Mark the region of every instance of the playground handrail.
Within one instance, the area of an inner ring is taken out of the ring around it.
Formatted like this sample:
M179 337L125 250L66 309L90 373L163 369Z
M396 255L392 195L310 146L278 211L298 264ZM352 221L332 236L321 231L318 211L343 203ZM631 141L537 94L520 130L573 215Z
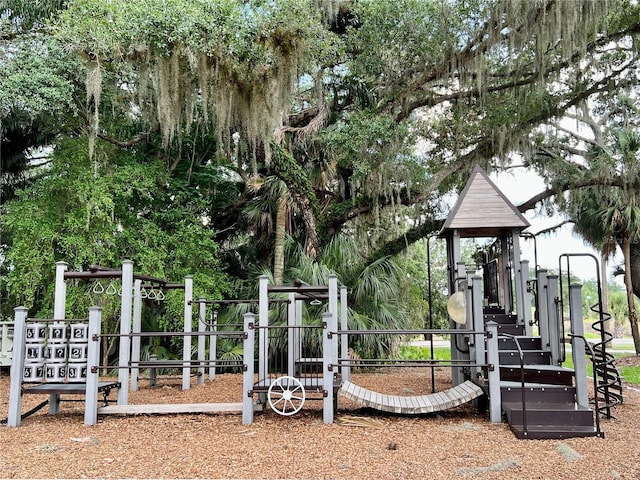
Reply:
M356 330L345 330L339 330L327 333L330 335L338 334L337 335L345 334L354 335L367 335L390 334L407 335L440 334L444 335L463 334L474 334L479 333L472 329L419 329L411 330L389 329Z
M525 386L524 365L524 354L519 342L518 338L514 335L510 334L503 334L499 336L513 339L519 354L520 367L521 385L522 411L523 431L523 435L528 437L527 413L526 402L526 390Z

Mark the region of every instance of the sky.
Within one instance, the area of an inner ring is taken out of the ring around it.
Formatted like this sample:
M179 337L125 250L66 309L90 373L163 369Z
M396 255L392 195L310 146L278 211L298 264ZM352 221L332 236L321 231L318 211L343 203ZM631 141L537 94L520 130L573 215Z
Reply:
M589 253L595 255L599 259L599 253L584 242L582 238L572 232L573 228L572 224L566 224L554 233L545 234L537 237L538 264L543 268L558 269L560 255L566 253ZM534 173L521 171L524 169L514 169L508 172L490 175L491 179L509 200L517 206L545 189L545 185L541 178ZM560 223L563 219L557 216L551 218L542 213L537 212L533 209L523 214L531 224L527 231L534 234ZM595 279L597 274L595 261L587 257L579 258L571 258L571 273L584 280ZM529 240L521 242L522 258L530 261L530 268L534 267L533 241ZM623 262L619 253L609 264L609 273L614 264ZM622 283L622 277L617 277L614 281ZM608 277L611 281L611 273ZM563 268L567 265L565 261Z

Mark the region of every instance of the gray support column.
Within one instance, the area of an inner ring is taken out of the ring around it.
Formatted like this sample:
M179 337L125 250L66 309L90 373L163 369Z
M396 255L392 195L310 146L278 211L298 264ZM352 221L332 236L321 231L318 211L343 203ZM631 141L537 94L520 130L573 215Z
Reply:
M102 308L94 306L89 309L88 341L87 354L87 370L85 400L85 406L84 421L85 425L95 425L97 421L98 388L99 376L100 350L101 316ZM122 388L126 389L126 385L124 385Z
M501 245L502 273L502 286L504 306L505 312L508 313L513 311L513 301L510 280L512 273L511 268L512 270L511 259L509 253L509 248L507 238L504 237L500 239Z
M258 347L259 367L258 376L261 381L268 378L268 368L267 364L268 354L268 339L269 311L268 284L268 277L264 275L259 277L259 307L258 320L260 328L258 334Z
M133 322L132 333L141 333L142 329L141 309L142 305L141 290L142 281L138 279L134 283L133 306ZM136 335L131 338L131 357L132 363L136 364L140 361L141 341L141 336ZM138 366L131 367L130 391L138 391L138 380L140 370Z
M8 427L16 427L20 426L21 420L22 398L22 382L24 370L25 352L25 343L27 312L27 308L22 306L14 308L14 321L13 356L10 371L10 387L8 417L7 422Z
M487 341L487 361L489 365L488 377L489 383L490 421L496 423L502 422L501 394L500 387L500 370L498 344L498 323L491 321L486 324L488 334Z
M322 332L323 381L323 386L325 393L323 400L323 421L325 424L334 422L334 395L333 382L334 372L333 364L337 363L333 357L333 348L332 339L330 338L331 332L336 330L337 322L335 313L327 312L322 314L322 320L324 325L326 325Z
M549 340L551 355L551 365L559 365L561 347L560 342L564 340L561 337L562 324L561 326L562 319L558 311L558 305L556 301L558 297L558 275L548 275L547 278L548 300L548 304L547 308L549 321Z
M572 356L575 370L574 374L576 386L576 401L580 406L589 407L586 370L586 350L583 338L572 337L571 341L572 347ZM582 307L581 285L575 284L569 286L569 305L570 327L572 334L578 336L584 336L584 329Z
M332 358L334 378L339 371L338 353L339 337L336 332L338 331L338 317L339 313L338 302L338 280L336 275L329 275L328 282L329 310L332 315L332 321L330 333L331 333L331 356ZM332 381L332 387L333 385L333 379Z
M538 293L538 303L537 307L539 335L541 338L542 350L546 351L550 351L549 330L549 324L548 320L549 316L548 307L548 287L547 270L542 269L538 271L537 279Z
M193 309L192 305L193 295L193 277L190 276L185 277L184 304L184 327L183 348L182 390L190 390L190 369L191 353L192 337L190 334L192 333Z
M475 333L470 337L472 347L471 354L476 366L474 370L476 380L481 376L482 369L481 365L484 365L486 360L483 310L482 285L482 277L479 275L470 275L472 303L471 308L466 310L471 310L471 318L469 322L468 328L473 329Z
M523 294L526 287L526 281L523 286L521 267L521 257L519 232L513 230L511 234L513 254L512 261L513 275L515 291L514 305L516 316L516 321L518 325L525 325L524 314L524 298Z
M212 306L211 317L211 325L210 332L213 332L213 334L209 335L209 378L212 382L216 377L216 364L213 363L217 361L217 335L214 333L217 332L217 311L215 306ZM206 313L206 306L205 311Z
M206 303L204 303L205 298L200 298L201 302L198 305L198 330L199 334L197 341L198 348L197 353L197 357L199 364L197 371L197 384L204 384L205 375L206 347L206 338L205 334L207 330L206 315Z
M347 288L346 286L340 286L340 329L344 331L348 331L348 311ZM340 349L340 357L345 360L349 360L349 337L347 333L343 333L341 338ZM350 363L343 363L340 370L344 381L350 381L351 366Z
M56 263L55 285L54 296L54 314L53 318L57 320L64 320L66 315L65 311L66 309L66 283L64 278L64 274L68 268L68 263L61 261Z
M466 264L460 261L456 263L455 273L452 286L452 289L449 294L451 295L456 292L461 291L465 291L465 296L467 295L466 290L462 290L463 281L467 279L466 270ZM461 345L463 341L462 337L455 335L451 335L450 339L451 357L452 361L460 361L465 359L463 353L458 350L457 345ZM461 367L452 367L452 384L456 386L464 382L464 376ZM457 325L451 318L449 321L450 329L456 329ZM466 305L470 305L469 301Z
M64 274L67 270L68 266L67 262L57 262L56 265L55 288L54 297L54 314L53 319L63 321L66 316L66 283L64 279ZM60 410L60 394L49 394L49 405L48 410L49 414L57 414Z
M287 328L288 354L288 363L287 374L290 376L295 377L295 363L300 357L298 350L298 346L300 330L297 328ZM290 327L297 327L295 296L295 293L288 293L287 316L287 325Z
M121 286L122 290L121 303L120 341L119 342L119 369L118 380L122 386L118 392L117 405L128 405L129 379L129 369L130 351L131 345L130 338L132 318L132 302L133 280L133 262L125 259L122 263L122 271Z
M528 287L528 283L530 275L529 262L528 260L521 260L519 272L521 280L520 283L521 287L520 304L519 311L521 313L525 328L525 335L529 336L533 336L532 327L531 294Z
M255 325L255 314L247 312L244 316L244 329L245 337L243 343L243 360L244 366L242 400L242 424L249 425L253 423L253 416L254 412L253 403L254 367L255 333L254 327Z

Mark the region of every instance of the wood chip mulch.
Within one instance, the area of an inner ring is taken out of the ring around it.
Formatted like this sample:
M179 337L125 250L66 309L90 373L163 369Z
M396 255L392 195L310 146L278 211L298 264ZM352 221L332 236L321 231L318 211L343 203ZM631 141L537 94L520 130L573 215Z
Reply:
M0 427L0 478L339 478L362 479L454 478L573 479L640 479L640 386L625 385L625 403L614 410L615 419L601 421L606 438L582 438L558 440L518 440L504 423L494 424L467 405L438 414L410 417L371 412L341 397L335 424L323 425L320 401L309 400L297 415L282 417L269 410L256 414L254 424L245 427L238 415L167 415L101 416L95 426L83 426L83 403L63 402L61 414L48 416L46 408L25 419L19 428ZM191 389L183 392L180 379L162 379L158 386L150 387L142 380L140 391L129 393L129 403L184 403L241 402L241 375L225 374L199 385L193 380ZM424 370L418 372L402 371L353 374L353 382L384 393L414 395L431 392L431 381ZM0 376L0 420L8 415L9 379L5 371ZM46 400L46 396L24 395L22 412ZM441 372L436 372L438 390L451 385Z

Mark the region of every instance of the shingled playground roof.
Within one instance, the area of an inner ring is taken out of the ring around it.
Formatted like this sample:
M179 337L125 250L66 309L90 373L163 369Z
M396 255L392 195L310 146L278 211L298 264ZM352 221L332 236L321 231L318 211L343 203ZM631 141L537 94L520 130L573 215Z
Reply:
M457 202L448 216L439 235L444 235L449 231L458 230L461 237L501 237L505 231L513 230L522 231L531 225L489 178L485 171L477 165L472 172L470 177Z

